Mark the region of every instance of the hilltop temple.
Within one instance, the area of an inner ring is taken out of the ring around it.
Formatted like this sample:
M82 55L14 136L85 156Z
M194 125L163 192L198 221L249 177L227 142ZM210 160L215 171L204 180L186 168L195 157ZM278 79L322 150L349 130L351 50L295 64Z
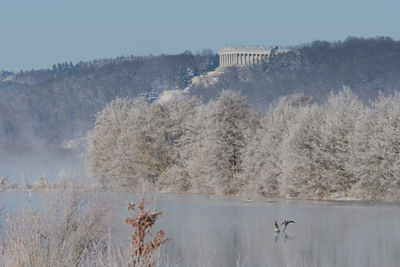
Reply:
M270 55L278 53L287 52L288 50L278 48L278 47L253 46L252 46L226 46L218 51L219 57L220 67L233 66L244 66L249 65L260 64L263 62L267 61Z
M226 46L218 51L219 57L219 67L215 70L192 78L192 85L196 85L203 84L203 86L206 86L214 84L218 81L219 77L224 73L225 67L234 66L249 66L263 63L268 61L271 55L277 54L285 52L293 51L293 50L278 48L277 46L273 47L259 46Z

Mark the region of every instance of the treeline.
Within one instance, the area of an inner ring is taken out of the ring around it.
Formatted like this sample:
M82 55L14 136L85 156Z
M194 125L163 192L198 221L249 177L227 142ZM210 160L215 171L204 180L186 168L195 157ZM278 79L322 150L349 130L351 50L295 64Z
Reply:
M217 97L222 90L227 89L241 92L247 96L257 107L265 110L274 100L284 95L303 93L313 96L315 100L321 102L326 101L331 91L337 92L345 85L350 86L355 94L365 103L377 97L379 91L390 94L400 88L400 42L387 37L365 38L350 37L345 40L336 42L318 41L293 47L294 51L274 55L264 66L256 66L248 68L228 68L216 84L209 86L196 85L192 90L195 95L210 98Z
M75 64L71 62L67 62L54 64L51 68L43 69L34 69L26 71L13 72L4 70L0 71L0 90L9 90L21 85L30 85L58 78L64 77L76 72L91 70L104 67L104 66L112 64L118 64L136 61L150 61L165 57L171 59L177 55L145 56L122 56L114 58L105 58L86 61L81 61ZM203 51L193 54L189 51L185 51L182 55L194 55L196 63L194 67L193 74L203 74L217 66L217 58L214 52L209 49L204 49ZM207 57L207 61L203 59Z
M149 104L140 99L115 99L98 115L94 129L89 134L88 160L90 173L106 187L128 190L146 189L164 191L236 195L252 195L309 199L354 199L395 201L400 199L400 94L381 95L367 107L349 88L345 87L339 92L331 95L327 101L320 104L303 95L284 96L270 106L269 111L263 116L255 110L243 95L230 91L225 91L216 99L204 105L198 98L181 95L167 102L160 101Z
M106 104L118 96L123 97L135 97L142 94L156 95L167 89L185 88L190 82L193 76L215 69L218 64L218 57L211 51L206 51L196 54L188 52L176 55L167 55L104 60L74 65L64 64L57 64L49 73L61 73L54 77L41 80L32 84L24 84L8 90L0 90L0 149L6 147L13 148L34 146L38 144L48 146L60 146L64 141L85 136L87 131L93 127L96 113L102 110ZM25 77L35 73L33 72L19 74L3 73L3 80L12 80L4 75L21 75Z
M68 62L54 64L51 68L43 69L31 69L33 70L15 72L9 71L0 71L0 90L11 90L23 85L27 86L55 79L64 77L71 74L75 72L84 71L97 68L100 68L108 64L116 64L129 61L143 60L145 57L140 57L132 56L126 57L123 56L115 58L108 58L95 60L85 61L81 61L75 64L71 62L67 63Z

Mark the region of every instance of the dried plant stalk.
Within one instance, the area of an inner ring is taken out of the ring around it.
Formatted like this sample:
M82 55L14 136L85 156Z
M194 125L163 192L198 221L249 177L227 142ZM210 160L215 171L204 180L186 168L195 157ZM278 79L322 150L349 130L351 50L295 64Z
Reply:
M131 225L133 229L133 233L131 236L132 266L147 266L151 267L153 265L154 261L153 257L156 250L162 245L170 241L173 238L168 238L164 239L165 234L163 230L159 230L156 235L152 238L150 230L159 218L162 217L162 212L156 211L157 210L149 211L145 210L145 206L148 202L143 198L137 205L137 209L135 209L135 204L129 202L128 210L131 210L136 214L132 217L126 217L125 223Z

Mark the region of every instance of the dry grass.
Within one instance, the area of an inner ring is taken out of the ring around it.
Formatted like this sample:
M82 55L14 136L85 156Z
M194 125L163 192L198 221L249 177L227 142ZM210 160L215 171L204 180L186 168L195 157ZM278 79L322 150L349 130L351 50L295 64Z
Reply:
M36 208L24 207L15 215L7 215L6 223L0 233L0 266L17 267L90 266L129 267L136 266L170 266L161 260L159 247L171 239L165 239L162 231L157 232L154 238L150 239L151 234L149 230L162 214L157 211L146 211L145 206L146 202L143 198L137 206L139 210L135 210L133 204L129 204L129 210L133 210L134 215L127 218L125 222L129 224L135 229L131 241L131 246L123 245L117 246L112 242L111 237L117 225L121 225L122 218L115 213L118 201L111 199L108 193L106 197L103 192L94 192L78 181L61 179L57 182L43 187L44 195L39 205L35 203Z
M93 252L99 253L107 249L104 237L110 224L110 218L111 207L106 200L99 194L91 193L73 186L64 192L56 190L47 193L42 202L43 206L36 210L32 208L24 208L14 216L8 215L7 222L6 238L2 238L0 246L0 265L13 267L30 266L81 266L93 257Z

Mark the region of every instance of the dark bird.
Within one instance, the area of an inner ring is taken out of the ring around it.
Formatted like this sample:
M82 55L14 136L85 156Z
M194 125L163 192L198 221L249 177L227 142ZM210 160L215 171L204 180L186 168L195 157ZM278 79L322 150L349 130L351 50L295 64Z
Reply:
M285 231L287 227L288 224L291 223L295 223L295 221L291 220L290 221L286 220L285 220L280 224L283 225L284 225L284 227L283 231Z
M278 226L277 221L275 221L275 226L274 231L275 233L279 233L280 231L279 224Z

